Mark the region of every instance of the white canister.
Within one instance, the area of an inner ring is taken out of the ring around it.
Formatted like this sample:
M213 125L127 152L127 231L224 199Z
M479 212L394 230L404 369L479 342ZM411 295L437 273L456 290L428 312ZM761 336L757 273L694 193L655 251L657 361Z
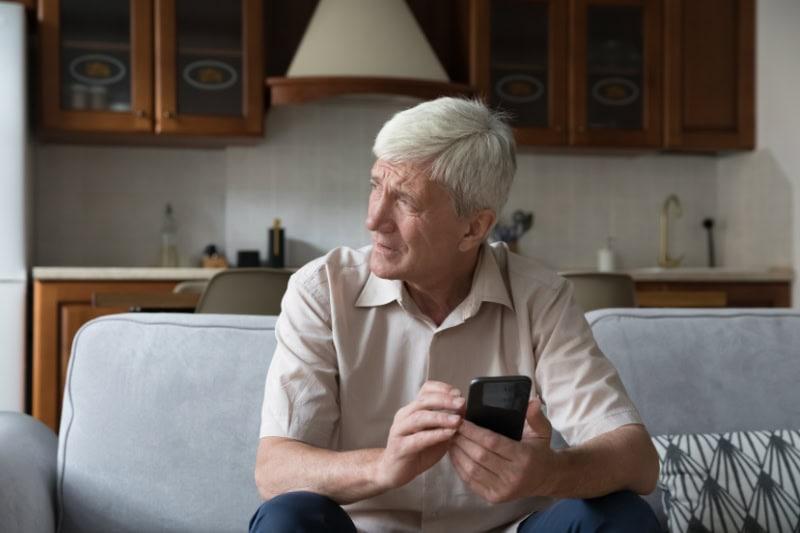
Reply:
M598 250L597 255L597 270L601 272L612 272L616 270L616 260L614 252L611 245L612 241L612 237L609 237L606 245Z

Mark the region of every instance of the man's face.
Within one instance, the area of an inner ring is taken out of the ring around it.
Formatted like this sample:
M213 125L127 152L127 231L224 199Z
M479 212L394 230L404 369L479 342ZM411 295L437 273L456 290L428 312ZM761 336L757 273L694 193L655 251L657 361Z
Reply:
M450 194L442 187L429 180L427 176L408 164L391 164L378 159L371 170L371 189L366 225L372 234L373 246L370 261L370 269L376 276L387 279L396 279L422 284L429 280L433 281L450 272L453 262L459 260L460 254L458 247L463 235L469 230L469 222L457 216Z

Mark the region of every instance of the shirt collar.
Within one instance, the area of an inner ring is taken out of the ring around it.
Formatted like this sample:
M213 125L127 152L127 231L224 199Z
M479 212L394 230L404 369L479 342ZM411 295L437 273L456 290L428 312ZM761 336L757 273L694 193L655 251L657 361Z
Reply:
M471 290L467 298L468 302L469 314L474 316L482 302L490 302L504 305L513 311L514 309L506 283L499 267L491 246L484 242L481 250L475 274L473 278Z
M355 304L356 307L375 307L387 304L396 300L401 302L403 293L403 285L402 281L385 279L381 278L370 272L369 276Z
M471 290L465 301L470 315L475 314L481 303L485 301L501 304L513 310L513 305L506 284L491 248L488 244L484 243L480 252L478 263L472 282ZM383 279L370 272L368 279L355 303L356 307L375 307L384 305L394 301L403 302L405 292L402 281Z

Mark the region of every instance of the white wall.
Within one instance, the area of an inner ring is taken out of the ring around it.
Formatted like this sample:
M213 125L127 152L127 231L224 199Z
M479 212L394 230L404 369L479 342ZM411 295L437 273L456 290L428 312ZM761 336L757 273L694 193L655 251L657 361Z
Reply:
M338 245L360 246L370 239L364 227L372 139L382 123L398 110L413 104L407 100L343 98L320 103L273 108L268 115L266 140L259 145L218 150L190 150L170 148L94 147L43 145L37 147L36 264L113 265L153 265L157 257L161 211L168 200L175 205L184 264L197 260L204 245L212 241L223 246L232 260L239 249L257 249L266 254L267 229L275 216L281 218L287 229L289 264L300 264ZM658 252L658 215L662 201L670 193L678 194L684 205L684 217L674 222L673 253L686 253L685 265L704 265L705 243L700 220L716 214L717 158L707 156L645 155L543 155L524 148L519 155L519 169L507 208L535 211L535 227L520 243L521 252L537 256L556 268L593 267L596 250L612 235L623 267L655 265Z
M147 265L156 262L161 211L166 200L174 202L180 226L179 241L186 264L197 259L205 243L222 244L231 259L239 249L254 248L266 253L266 232L274 217L281 217L287 229L289 263L298 265L337 245L359 246L369 239L363 227L372 141L381 124L395 112L411 104L406 99L352 97L304 105L271 108L267 116L265 140L258 145L221 150L47 145L36 146L36 265ZM758 151L720 156L657 154L629 155L543 154L522 148L519 158L519 170L508 207L535 211L535 227L521 242L521 252L539 257L556 268L592 267L596 250L609 234L614 236L622 267L654 266L658 251L658 213L665 196L676 192L684 205L684 216L674 223L671 254L685 253L684 265L705 265L706 255L702 219L711 215L718 220L718 261L730 267L800 267L800 223L791 208L800 204L800 111L798 102L800 37L795 28L800 21L800 4L794 0L762 0L758 5Z
M193 254L199 258L204 244L224 242L225 210L225 152L221 150L206 150L60 145L39 145L35 147L34 221L34 265L152 266L158 263L162 215L167 201L172 202L179 221L178 245L184 256L181 260L188 264Z
M790 202L793 208L789 217L781 221L781 226L790 236L786 255L791 258L795 274L800 273L800 100L798 88L800 83L800 3L796 0L761 0L758 4L758 126L759 152L766 152L769 165L763 165L765 172L760 175L770 182L780 181L782 185L772 191L770 200L777 211L783 209L783 205ZM794 283L793 302L795 307L800 307L800 283Z

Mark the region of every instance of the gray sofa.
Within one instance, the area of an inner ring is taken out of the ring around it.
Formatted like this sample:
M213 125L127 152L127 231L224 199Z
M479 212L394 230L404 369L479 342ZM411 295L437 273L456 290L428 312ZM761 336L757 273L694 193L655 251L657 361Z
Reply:
M260 500L252 480L264 378L274 346L274 317L220 315L127 314L99 318L82 327L74 342L58 438L38 421L16 413L0 413L0 531L26 532L197 531L244 531ZM788 310L730 310L710 311L617 309L591 312L587 316L598 342L617 367L652 434L750 429L800 428L800 406L795 388L800 371L800 313ZM663 518L657 494L649 500Z

